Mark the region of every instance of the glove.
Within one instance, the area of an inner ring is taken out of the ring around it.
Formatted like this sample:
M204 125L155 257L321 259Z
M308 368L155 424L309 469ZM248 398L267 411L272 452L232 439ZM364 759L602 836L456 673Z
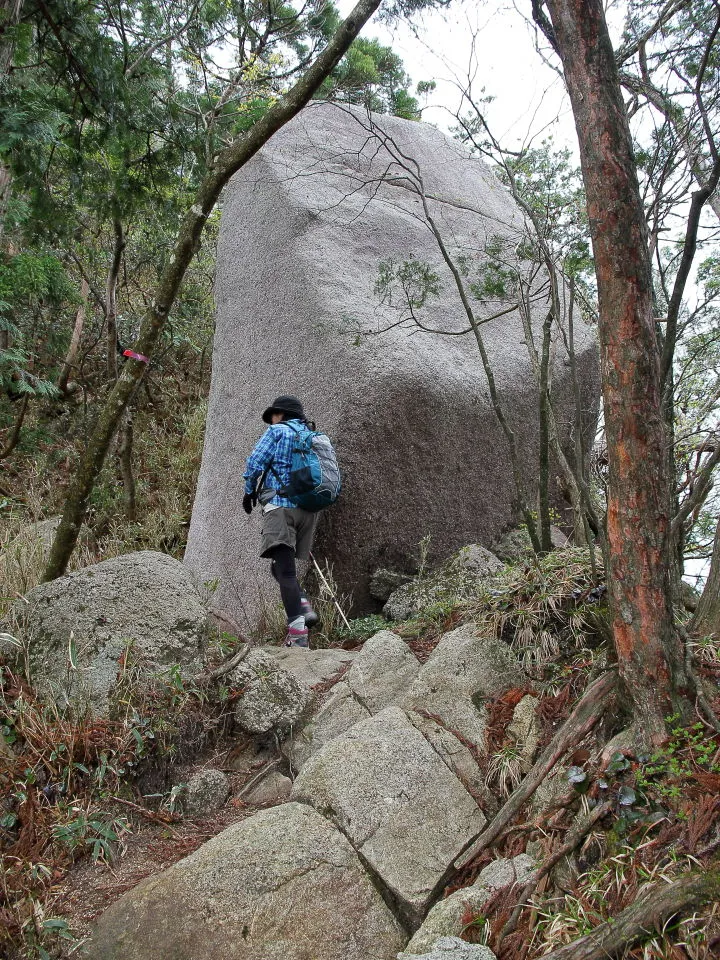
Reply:
M256 498L251 494L246 493L243 497L242 504L243 510L249 515L251 514L253 507L256 502Z

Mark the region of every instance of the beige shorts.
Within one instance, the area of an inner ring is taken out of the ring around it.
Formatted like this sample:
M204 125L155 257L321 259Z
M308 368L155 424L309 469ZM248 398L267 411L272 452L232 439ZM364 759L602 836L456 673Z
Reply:
M296 558L302 560L308 559L313 540L314 533L318 515L299 508L279 507L263 514L261 529L261 557L268 557L273 548L279 545L287 545L294 549Z

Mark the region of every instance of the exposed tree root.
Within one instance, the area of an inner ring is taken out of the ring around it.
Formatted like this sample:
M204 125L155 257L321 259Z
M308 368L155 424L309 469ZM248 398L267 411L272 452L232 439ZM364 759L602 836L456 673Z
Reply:
M616 671L608 671L591 684L568 718L519 786L506 802L489 826L479 837L453 864L457 870L463 869L483 850L493 844L526 802L532 796L548 774L569 748L576 745L595 725L603 714L607 697L613 690L617 681Z
M612 805L611 801L606 801L593 809L588 816L584 818L569 831L567 840L543 865L522 888L519 895L518 902L494 946L494 951L498 953L502 941L516 929L520 915L527 904L527 901L544 877L548 875L560 860L574 851L586 835L598 821L611 811Z
M245 643L242 648L229 659L211 671L201 674L196 679L196 683L201 684L209 684L224 676L233 670L237 665L243 661L250 651L250 643Z
M696 707L703 721L717 733L720 733L720 722L705 694L702 686L702 682L695 669L692 660L690 635L682 624L678 624L677 628L685 647L686 665L686 670L694 685L694 691L696 699Z
M109 798L114 802L121 804L131 809L145 818L153 822L165 825L181 821L182 817L178 815L161 811L153 811L141 805L137 804L115 795L113 795Z
M646 938L651 931L659 930L666 921L674 915L689 911L720 897L720 864L716 863L710 867L693 872L670 884L663 883L655 884L640 895L636 901L615 917L600 925L587 935L544 956L542 960L607 960L634 943Z
M257 785L270 773L277 769L281 763L280 758L267 763L259 772L250 779L237 794L237 799L241 799L252 791L253 788Z

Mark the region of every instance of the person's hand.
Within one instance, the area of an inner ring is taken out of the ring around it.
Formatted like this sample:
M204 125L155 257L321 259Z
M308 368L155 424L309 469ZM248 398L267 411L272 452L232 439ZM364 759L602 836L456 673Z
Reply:
M254 499L252 494L248 494L247 493L243 496L242 505L243 509L249 516L251 513L254 505L253 501Z

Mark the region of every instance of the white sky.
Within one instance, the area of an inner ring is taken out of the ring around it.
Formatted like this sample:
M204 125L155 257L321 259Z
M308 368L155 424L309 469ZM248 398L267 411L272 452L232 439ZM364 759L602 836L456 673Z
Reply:
M472 75L473 92L479 97L482 92L495 98L486 111L493 132L505 147L515 149L526 143L529 135L542 139L552 134L557 144L575 147L575 133L570 106L561 78L543 63L534 46L533 32L519 11L498 0L484 2L455 0L446 12L431 12L415 16L412 28L405 22L392 27L373 21L362 31L365 38L377 37L401 56L414 84L422 80L435 80L438 88L428 97L422 118L448 132L454 123L453 115L461 103L460 90ZM341 0L341 13L351 8L350 0ZM530 1L518 0L520 9L530 10Z
M450 133L456 122L453 116L462 104L461 92L471 76L474 96L493 96L493 102L485 108L485 114L493 134L504 148L514 150L552 137L557 147L570 147L579 163L576 134L569 100L561 76L543 61L535 47L535 30L527 21L531 14L531 0L515 0L516 5L506 0L454 0L446 12L437 11L414 15L412 25L403 22L390 27L373 19L363 31L362 37L377 38L402 57L406 71L412 78L411 94L419 81L436 80L436 90L425 99L419 98L423 111L423 119ZM620 3L609 9L609 24L614 44L619 38L624 4ZM692 580L706 572L709 563L689 561L686 565L686 578ZM355 0L338 0L340 14L348 14Z

